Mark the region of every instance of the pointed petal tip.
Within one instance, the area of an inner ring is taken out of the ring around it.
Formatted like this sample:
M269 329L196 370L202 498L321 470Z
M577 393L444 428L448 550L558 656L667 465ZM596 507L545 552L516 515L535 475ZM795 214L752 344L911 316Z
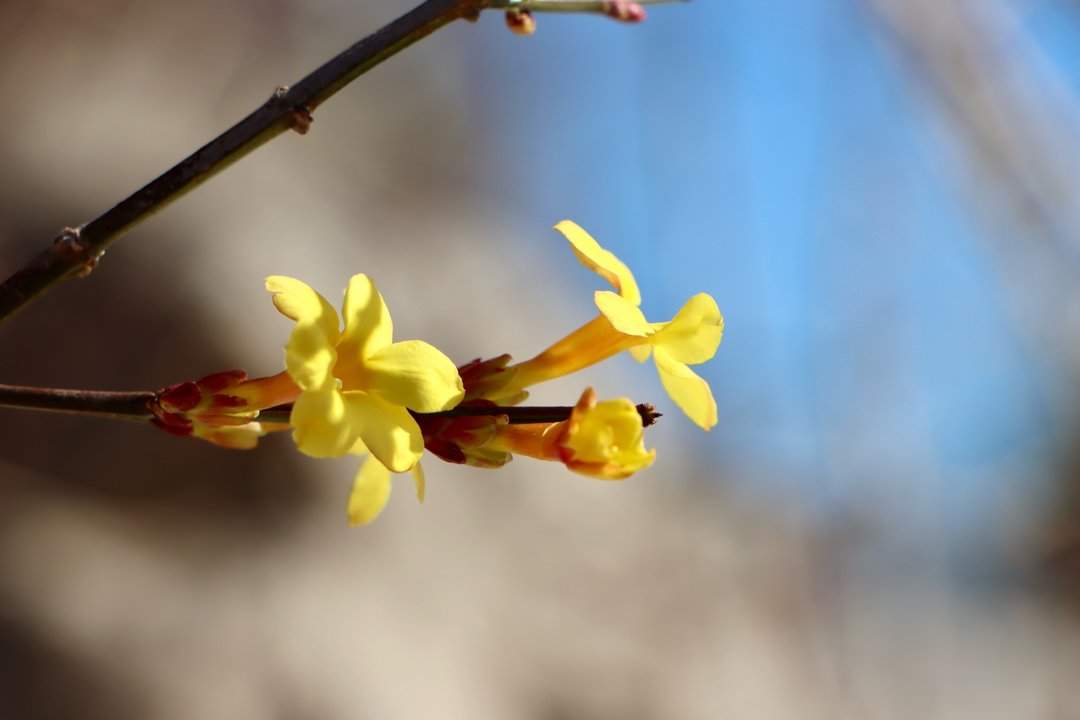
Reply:
M426 496L426 481L424 472L419 461L410 469L414 482L417 499L419 503L423 504Z
M379 516L387 504L391 493L390 472L374 457L369 457L361 465L354 480L347 504L347 518L350 528L369 524Z
M640 305L641 297L639 289L631 271L616 255L599 244L591 235L575 222L568 220L563 220L554 226L555 230L561 233L570 244L573 251L581 264L599 275L618 291L621 296L634 305Z

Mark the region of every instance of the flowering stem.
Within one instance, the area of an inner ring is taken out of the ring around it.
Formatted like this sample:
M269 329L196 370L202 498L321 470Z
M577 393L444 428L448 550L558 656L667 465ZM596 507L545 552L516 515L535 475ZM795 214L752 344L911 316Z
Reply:
M436 418L440 417L449 418L487 416L506 416L510 424L528 424L562 422L569 418L573 408L565 406L481 406L467 405L456 407L450 410L427 414L423 416Z
M415 418L449 418L506 416L510 424L530 424L562 422L570 417L573 407L569 406L541 406L527 407L481 406L468 405L457 407L446 411L427 413L410 412ZM288 404L261 411L258 420L272 422L288 422L292 407Z
M71 414L88 415L116 419L125 419L139 421L149 421L154 417L148 405L156 396L151 392L118 392L29 387L9 385L0 385L0 407L17 408Z
M410 412L415 418L448 418L505 416L510 424L547 424L565 421L569 419L574 408L570 406L506 406L462 405L446 411L427 413ZM284 405L261 411L258 420L288 423L291 405ZM655 423L662 414L655 411L654 406L648 403L641 403L635 407L642 418L643 426L647 427Z
M570 418L573 407L561 406L483 406L466 405L440 412L414 415L433 418L448 417L506 416L510 424L531 424L561 422ZM653 405L646 403L636 405L637 412L641 415L644 427L654 424L661 414L656 412Z
M0 407L141 421L150 421L155 417L150 408L158 393L146 391L101 391L35 387L0 384ZM415 417L440 418L506 416L510 424L531 424L560 422L569 419L573 406L534 406L516 407L465 405L446 411L431 413L413 413ZM263 410L259 414L259 421L288 423L292 407L290 403ZM660 415L651 404L643 403L636 406L645 427L653 424Z

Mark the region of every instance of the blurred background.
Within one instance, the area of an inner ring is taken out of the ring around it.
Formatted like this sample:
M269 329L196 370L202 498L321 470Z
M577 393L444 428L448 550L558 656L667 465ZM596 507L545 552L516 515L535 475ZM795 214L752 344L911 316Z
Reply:
M728 321L724 344L704 371L719 402L720 425L704 435L670 405L651 367L622 357L536 392L539 402L571 403L584 386L657 404L666 417L647 435L658 462L625 483L601 483L522 457L497 473L427 462L428 500L419 507L404 479L377 525L349 531L343 509L356 461L311 461L278 436L246 454L173 438L143 426L2 410L0 440L0 715L15 718L529 718L534 720L684 718L1080 718L1080 425L1076 408L1080 355L1080 6L1072 0L731 0L653 8L644 26L625 26L600 18L540 16L535 37L511 36L498 13L447 28L378 68L318 110L311 134L282 137L120 240L90 279L59 287L2 328L2 382L103 389L151 389L236 366L261 375L278 371L288 327L261 288L268 273L302 277L334 301L355 271L377 280L402 338L426 338L459 362L508 351L523 360L592 316L597 278L579 266L550 225L571 217L635 269L649 319L667 320L692 293L714 294ZM408 9L410 2L9 0L0 4L0 92L6 100L0 151L0 269L8 275L65 226L86 222L347 45Z

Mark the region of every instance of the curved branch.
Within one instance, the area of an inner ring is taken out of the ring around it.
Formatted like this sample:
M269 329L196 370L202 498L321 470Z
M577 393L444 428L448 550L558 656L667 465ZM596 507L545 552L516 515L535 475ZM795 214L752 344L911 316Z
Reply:
M503 9L536 12L589 13L610 15L621 5L625 6L633 4L641 6L659 4L668 4L676 2L689 2L689 0L488 0L485 4L485 9Z
M68 228L43 251L0 285L0 323L60 280L86 275L111 243L141 222L256 149L294 126L303 130L305 116L310 121L309 113L363 73L455 19L477 14L477 0L426 0L421 5L340 53L291 87L281 87L262 105L242 120L121 202L79 228Z
M548 12L593 12L622 19L627 5L665 3L677 0L503 0L428 0L339 54L290 87L282 86L255 111L103 214L78 228L66 228L51 244L0 285L0 323L61 280L89 275L111 242L240 159L291 128L303 134L310 125L312 112L345 86L375 66L458 18L474 19L485 9Z

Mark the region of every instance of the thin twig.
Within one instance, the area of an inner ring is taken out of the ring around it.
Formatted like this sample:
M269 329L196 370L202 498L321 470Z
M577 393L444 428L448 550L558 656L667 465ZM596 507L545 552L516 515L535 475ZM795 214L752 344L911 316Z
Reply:
M67 228L49 247L0 285L0 323L28 302L61 280L86 274L111 243L136 225L262 145L286 131L297 121L297 114L309 113L347 84L374 66L472 9L475 3L468 0L427 0L418 7L347 49L291 87L281 87L261 106L238 123L112 208L79 228Z
M576 12L589 13L608 14L620 0L490 0L486 4L487 9L509 9L533 12L549 12L572 13ZM631 0L638 5L670 4L674 2L689 2L689 0Z
M509 424L544 424L560 422L569 419L573 410L572 406L511 406L473 405L465 404L446 411L427 413L409 412L419 420L425 419L504 416ZM292 408L291 404L278 406L261 411L258 420L267 422L288 423ZM648 403L640 403L636 407L645 428L653 424L663 415L655 411L654 406Z
M0 384L0 407L144 421L151 421L155 416L151 408L161 393L145 391L101 391L35 387ZM560 422L569 419L573 408L568 406L523 406L464 405L446 411L431 413L411 413L418 418L449 418L505 416L510 424L528 424ZM288 423L292 407L290 403L260 411L258 419L262 421ZM645 427L653 424L660 415L651 404L643 403L636 406Z
M590 12L612 14L612 0L585 2L562 0L426 0L417 7L342 52L292 86L279 88L267 101L248 116L106 212L82 226L65 229L51 244L0 285L0 324L26 304L62 280L87 276L111 243L143 221L254 150L290 129L306 132L314 110L348 84L378 64L458 18L475 19L483 9L516 9L546 12ZM675 0L637 0L645 5Z
M148 421L154 417L149 404L156 398L153 392L119 392L44 388L8 385L0 385L0 407L14 408L70 414L87 415L116 419Z
M560 422L569 419L573 408L565 406L494 406L472 405L465 404L446 411L422 414L423 417L435 418L440 417L452 418L460 417L495 416L501 415L507 417L509 424L532 424ZM650 403L640 403L636 407L645 427L651 425L661 416ZM420 418L421 414L413 413Z
M510 424L529 424L561 422L569 418L573 408L569 406L550 406L518 407L466 405L446 411L427 413L410 412L416 419L425 419L505 416ZM288 423L292 408L292 405L283 405L261 411L258 418L261 421L283 423Z

